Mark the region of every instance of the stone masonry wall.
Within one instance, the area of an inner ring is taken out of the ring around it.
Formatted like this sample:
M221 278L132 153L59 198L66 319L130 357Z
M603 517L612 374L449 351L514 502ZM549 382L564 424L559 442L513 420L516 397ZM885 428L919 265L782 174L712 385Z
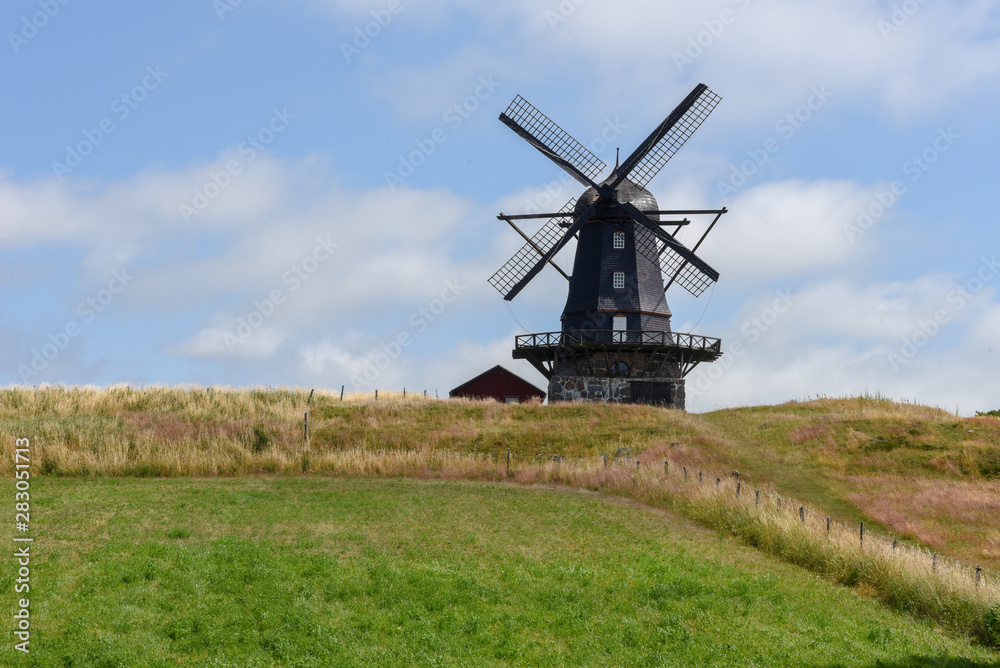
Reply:
M626 377L611 377L554 375L550 381L548 389L548 399L550 403L569 401L579 401L613 403L639 403L632 398L632 382L642 382ZM672 391L672 402L666 407L684 410L685 406L684 378L673 378L656 380L661 383L670 383Z

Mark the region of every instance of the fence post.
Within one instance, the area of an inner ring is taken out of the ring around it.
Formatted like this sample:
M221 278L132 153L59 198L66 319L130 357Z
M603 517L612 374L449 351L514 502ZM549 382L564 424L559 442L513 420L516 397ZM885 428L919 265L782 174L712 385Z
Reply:
M686 466L684 466L683 469L684 480L686 481L688 478L688 472Z
M406 396L406 389L404 385L403 390L403 397L405 400Z
M345 387L343 384L342 387L340 395L340 401L342 402L344 399L344 393Z
M608 465L608 458L606 452L603 456L604 464L604 468L607 469Z
M760 491L758 488L755 493L755 507L759 506Z
M804 524L804 516L805 518L804 511L804 506L800 506L800 512L799 510L800 518L801 522Z
M826 519L826 532L828 539L830 535L830 524L831 520L828 516Z
M739 498L740 497L741 489L741 481L737 481L736 493L736 497Z
M781 497L777 497L777 508L780 512L781 508Z
M937 554L933 552L932 559L932 573L936 573Z
M702 471L699 471L698 474L699 479L699 483L702 483L703 481Z
M304 415L304 428L305 450L307 456L310 452L309 416L309 412L314 393L314 387L310 392L307 402L307 408Z
M508 478L510 475L510 468L511 452L509 448L507 449L506 464L506 474Z
M860 545L861 549L863 549L864 543L864 524L862 521L860 524L859 534L860 536Z
M981 567L977 564L976 569L975 586L977 590L979 589L982 575L982 571Z
M893 554L895 554L897 546L897 540L894 536L893 542L892 549Z
M640 468L641 462L640 460L636 460L636 466L637 472Z
M379 400L378 399L378 391L376 388L375 393L375 401Z
M665 477L669 477L669 460L665 460L664 463L664 473Z

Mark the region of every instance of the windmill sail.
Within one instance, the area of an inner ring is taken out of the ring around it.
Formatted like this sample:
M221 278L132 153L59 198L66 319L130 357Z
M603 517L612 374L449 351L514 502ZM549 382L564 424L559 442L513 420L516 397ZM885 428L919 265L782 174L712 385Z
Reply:
M589 150L522 97L518 95L499 119L537 149L562 167L572 176L585 186L594 186L593 180L605 170L606 165Z
M499 269L490 277L489 282L495 289L503 295L507 295L514 286L519 283L537 262L542 257L561 239L565 232L558 224L566 219L562 217L555 217L550 219L531 237L531 241L526 243ZM573 198L565 206L560 209L559 213L573 212L577 199Z
M615 185L626 178L643 188L662 168L685 143L720 102L722 98L700 83L647 138L620 167Z
M679 285L694 296L698 297L716 280L693 265L674 250L651 234L636 235L636 247L649 261L659 266L663 275L673 282Z

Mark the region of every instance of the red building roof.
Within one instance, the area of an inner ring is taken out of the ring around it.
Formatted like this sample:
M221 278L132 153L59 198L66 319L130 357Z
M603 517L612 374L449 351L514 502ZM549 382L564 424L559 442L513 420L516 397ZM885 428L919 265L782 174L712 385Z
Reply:
M524 402L532 398L544 399L546 393L501 366L497 365L457 387L450 391L449 396L470 398L489 399L507 403Z

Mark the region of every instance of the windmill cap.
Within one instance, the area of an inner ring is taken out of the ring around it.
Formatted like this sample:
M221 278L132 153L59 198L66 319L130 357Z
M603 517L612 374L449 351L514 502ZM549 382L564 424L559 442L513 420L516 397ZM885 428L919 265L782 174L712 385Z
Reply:
M641 211L657 211L659 207L655 198L649 190L634 183L626 178L618 186L616 190L618 201L631 204ZM597 200L598 194L595 188L589 187L578 199L574 209L574 214L578 216ZM611 218L618 219L625 215L612 204L600 205L594 219L599 220ZM613 173L600 185L609 185L618 177ZM657 214L648 216L654 220L659 221L661 217Z

